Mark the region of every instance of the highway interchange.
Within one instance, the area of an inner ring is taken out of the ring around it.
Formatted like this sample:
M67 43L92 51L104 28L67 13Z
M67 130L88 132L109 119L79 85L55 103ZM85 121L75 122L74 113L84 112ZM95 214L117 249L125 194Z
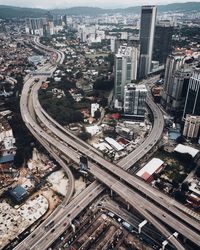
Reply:
M159 140L162 134L164 123L160 110L149 97L147 101L149 108L153 111L154 119L153 129L143 144L125 158L118 163L118 167L102 158L100 153L92 148L87 144L79 140L67 130L61 129L59 124L52 120L41 107L38 100L37 92L42 82L47 77L41 76L38 84L33 85L33 78L30 78L24 85L21 100L21 110L23 119L30 130L33 134L61 165L68 173L69 177L70 171L68 167L61 158L63 154L74 162L78 164L79 160L77 157L80 153L88 156L89 160L90 172L97 179L123 198L126 202L132 206L168 238L177 249L184 249L181 243L174 237L170 237L171 233L157 220L159 219L169 225L175 230L200 246L199 233L199 222L190 217L186 214L185 207L158 191L154 189L139 179L127 173L123 169L127 170L146 154ZM67 205L72 195L72 189L65 204L59 206L56 211L31 234L14 249L46 249L69 225L72 220L98 196L103 191L105 187L95 181ZM55 224L55 230L52 234L50 230L46 231L44 226L53 220ZM63 54L56 51L58 55L57 61L62 63L64 59ZM40 126L41 123L51 131L51 136ZM50 64L45 66L53 73L54 69ZM59 157L54 151L55 147L60 153ZM34 41L39 44L39 40ZM193 225L191 229L189 225Z

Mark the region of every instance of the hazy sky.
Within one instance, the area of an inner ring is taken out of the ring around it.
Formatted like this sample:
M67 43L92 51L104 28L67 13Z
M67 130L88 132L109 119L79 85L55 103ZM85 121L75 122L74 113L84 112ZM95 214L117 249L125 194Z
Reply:
M64 8L75 6L83 6L102 7L115 8L120 7L124 7L140 5L145 4L166 4L176 2L187 2L187 1L181 0L151 0L153 1L145 0L0 0L0 4L5 5L10 5L23 7L27 7L50 8L61 8L66 7ZM199 2L199 0L187 0L192 1Z

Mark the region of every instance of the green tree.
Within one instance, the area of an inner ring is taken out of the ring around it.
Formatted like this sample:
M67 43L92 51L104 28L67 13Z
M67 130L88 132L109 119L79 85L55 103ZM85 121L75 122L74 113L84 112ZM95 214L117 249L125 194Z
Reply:
M99 119L101 117L101 113L99 109L95 111L94 115L95 119Z
M102 96L102 97L99 103L100 103L101 106L105 108L108 104L108 98L107 98L104 96Z
M174 195L176 200L184 204L186 203L186 200L187 198L184 192L177 190L179 191L175 191Z
M164 182L160 180L161 181L158 181L154 184L161 190L163 190L165 186L164 187Z
M91 138L91 134L87 132L82 132L77 136L84 141L86 141Z
M76 75L76 79L78 79L83 78L83 74L80 70Z
M158 180L160 175L158 173L154 173L153 175L153 179L156 180Z
M199 165L196 171L196 176L200 178L200 167Z
M194 160L192 156L188 153L181 153L175 152L175 157L177 157L177 159L181 162L182 162L185 167L185 169L188 173L196 167L196 163L195 165Z
M179 143L184 143L185 142L185 138L183 136L179 136L176 140L176 141L179 145Z
M17 152L14 158L14 164L16 168L22 167L24 161L24 157L22 152L18 151Z
M104 78L100 78L96 80L93 87L95 91L96 90L100 90L109 91L113 89L114 85L114 80L112 79L113 80L109 80Z
M182 192L187 192L189 190L189 186L188 182L184 182L183 184L182 182L181 189Z
M76 86L74 82L70 80L65 76L66 77L61 78L61 82L59 83L58 88L62 89L66 94L66 91L71 89L74 88L76 87L74 86Z
M174 188L178 188L179 186L179 182L178 178L174 178L172 181L172 184Z

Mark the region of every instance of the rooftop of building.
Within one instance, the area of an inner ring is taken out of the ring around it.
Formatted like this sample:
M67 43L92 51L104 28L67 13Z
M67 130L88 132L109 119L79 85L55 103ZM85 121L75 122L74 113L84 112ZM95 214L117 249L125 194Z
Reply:
M156 8L156 5L144 5L143 4L142 9L149 9Z
M26 198L28 194L26 190L26 189L19 185L17 185L17 186L9 191L9 193L12 198L13 199L17 202L19 202L23 200L24 200L25 196Z
M121 46L120 47L118 50L118 54L117 52L116 57L129 56L131 56L132 48L133 47L131 47L126 44L125 44Z
M125 90L138 90L147 91L146 86L143 84L141 84L137 85L139 84L130 83L126 85L125 86Z
M157 158L154 158L149 162L140 170L136 173L136 175L146 180L147 179L155 173L164 163L163 161Z
M174 150L176 152L184 154L188 153L189 154L194 158L199 152L200 151L192 147L183 145L184 144L178 144Z
M189 120L195 122L193 121L198 121L199 123L200 119L200 116L193 115L189 114L186 115L186 120Z

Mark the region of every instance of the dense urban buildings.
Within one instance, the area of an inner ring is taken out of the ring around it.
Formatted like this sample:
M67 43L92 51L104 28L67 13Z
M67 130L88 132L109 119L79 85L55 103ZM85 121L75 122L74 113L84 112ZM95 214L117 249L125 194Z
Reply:
M145 77L150 73L151 69L151 65L153 52L154 36L155 32L156 16L157 11L156 6L142 6L141 15L140 35L140 53L139 72L139 77L140 79Z
M0 250L57 249L91 249L100 250L121 249L199 249L200 193L200 146L199 83L200 37L199 4L184 4L158 7L158 14L155 6L145 6L137 8L118 9L106 10L98 8L77 8L57 9L48 11L40 9L27 9L22 18L3 18L0 7L0 193ZM22 8L14 8L12 14ZM199 7L192 11L193 5Z
M27 34L36 35L40 36L40 37L44 36L46 37L51 36L64 28L62 27L66 25L66 16L52 15L48 12L44 17L40 18L26 18L26 27L25 29Z
M46 19L44 18L27 18L26 21L26 32L29 34L43 36L44 34L44 26L46 22Z

